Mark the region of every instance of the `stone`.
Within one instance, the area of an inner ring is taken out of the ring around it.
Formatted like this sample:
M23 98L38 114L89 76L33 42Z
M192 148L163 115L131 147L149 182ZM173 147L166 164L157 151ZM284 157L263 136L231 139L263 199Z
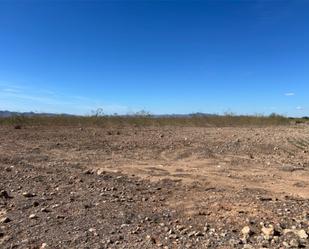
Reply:
M41 212L44 212L47 213L52 211L48 209L49 208L43 207L41 210Z
M264 235L265 239L269 240L270 239L271 239L274 234L274 228L271 224L269 227L265 227L263 226L261 230Z
M98 176L106 174L106 171L103 169L98 169L97 171L97 175L100 175Z
M196 233L196 231L191 231L193 232L188 233L188 237L193 237Z
M8 223L12 220L8 217L4 217L0 219L0 223Z
M93 174L93 173L90 169L86 169L83 173L83 174L88 175Z
M284 165L280 167L280 170L287 172L292 172L300 170L304 170L304 167L291 165Z
M260 196L259 199L261 201L272 201L272 198L270 197L264 196Z
M228 243L230 244L228 245L231 245L234 249L238 244L242 243L241 240L234 239L230 239Z
M171 234L167 237L170 239L178 239L179 237L179 236L175 234Z
M293 229L285 229L283 230L284 234L293 233L299 237L301 239L307 239L309 237L307 233L304 229L299 230Z
M241 233L245 236L249 236L253 234L253 233L249 226L246 226L242 228Z
M296 239L292 239L289 244L290 246L298 248L296 247L299 247L299 243Z
M38 218L36 214L30 214L29 217L29 219L34 219Z
M254 249L254 247L253 246L249 244L245 244L243 247L243 249Z
M154 244L156 243L156 242L155 238L150 235L147 235L146 238L147 240Z
M27 192L23 192L22 194L23 196L29 198L37 196L33 193Z
M39 248L42 249L47 248L47 243L42 243L41 247Z
M195 233L195 236L199 237L197 236L203 236L205 235L201 232L199 231Z
M9 166L11 167L6 167L5 170L7 172L12 172L12 169L15 167L13 166Z
M307 239L308 237L308 235L305 230L302 229L300 230L295 231L295 234L301 239Z

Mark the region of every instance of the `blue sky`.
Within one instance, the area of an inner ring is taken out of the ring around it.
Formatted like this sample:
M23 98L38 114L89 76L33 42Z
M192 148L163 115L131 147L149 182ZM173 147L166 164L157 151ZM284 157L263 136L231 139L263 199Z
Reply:
M28 111L87 114L100 106L107 113L131 113L145 108L152 113L184 113L199 112L216 113L233 112L241 114L268 114L273 112L293 116L309 116L309 1L265 1L92 1L0 1L0 110Z

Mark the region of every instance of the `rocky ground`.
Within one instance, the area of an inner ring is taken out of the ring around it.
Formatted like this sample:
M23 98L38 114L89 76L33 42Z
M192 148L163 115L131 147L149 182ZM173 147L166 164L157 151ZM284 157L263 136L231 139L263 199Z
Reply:
M18 130L8 126L0 127L0 248L272 248L309 248L309 126L297 126L258 128L237 128L127 127L123 128L73 127L22 127Z

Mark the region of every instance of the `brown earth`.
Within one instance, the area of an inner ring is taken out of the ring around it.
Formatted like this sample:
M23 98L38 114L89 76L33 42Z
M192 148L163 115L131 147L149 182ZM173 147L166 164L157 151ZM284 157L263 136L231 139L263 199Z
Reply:
M88 127L22 127L18 130L8 126L0 126L0 248L184 248L309 248L309 125L253 128L142 127L108 128Z

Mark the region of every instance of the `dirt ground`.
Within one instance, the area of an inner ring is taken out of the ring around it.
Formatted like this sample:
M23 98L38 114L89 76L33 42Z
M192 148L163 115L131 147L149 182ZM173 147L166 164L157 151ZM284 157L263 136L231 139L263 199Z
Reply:
M0 126L0 248L191 248L309 248L309 125L251 128L143 127L108 128L90 127L23 127L19 130L9 126Z

